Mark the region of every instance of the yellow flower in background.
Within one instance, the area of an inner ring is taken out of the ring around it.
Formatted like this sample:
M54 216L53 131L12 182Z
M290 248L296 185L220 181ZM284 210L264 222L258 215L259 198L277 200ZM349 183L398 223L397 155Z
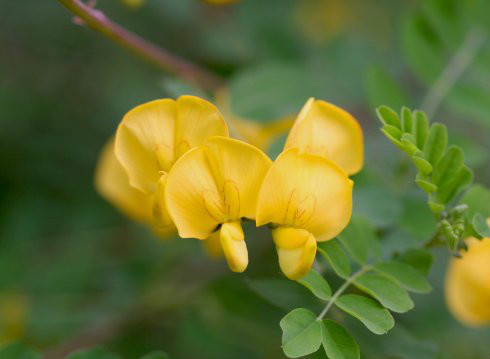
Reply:
M354 18L351 3L340 0L302 0L296 2L295 14L295 20L301 32L311 41L316 44L321 44L336 36L349 26L353 22Z
M278 253L280 268L289 279L297 279L308 273L314 260L317 246L316 241L325 241L333 238L341 232L347 225L350 219L352 210L352 191L353 183L341 168L331 161L319 156L306 153L300 153L299 149L294 148L285 151L276 159L264 179L259 195L256 220L257 226L272 224L272 234Z
M131 8L137 9L138 8L145 4L146 0L122 0L123 3L127 6Z
M22 337L25 331L26 323L28 316L29 307L27 299L24 295L16 293L2 292L0 295L0 345L16 340Z
M222 250L231 270L237 272L243 272L248 264L248 254L241 223L242 218L255 219L258 192L263 179L271 164L270 159L261 151L255 147L244 142L224 137L217 136L210 139L203 145L190 150L177 161L169 173L165 190L165 200L170 215L181 237L188 238L206 239L211 237L212 244L216 244L218 233Z
M205 2L212 5L227 5L235 3L239 1L240 0L202 0Z
M155 100L136 107L126 114L117 129L115 141L115 154L128 176L130 185L145 194L153 196L153 225L159 228L165 228L173 226L165 205L165 188L168 172L176 161L185 153L192 148L201 144L208 138L215 135L228 136L228 130L224 118L214 105L202 99L192 96L181 96L177 100L167 99Z
M263 151L267 151L273 142L281 135L286 133L291 127L293 123L293 118L290 116L286 116L267 123L262 123L235 115L232 111L230 104L229 93L226 88L223 88L215 93L216 102L230 124L231 129L237 131L236 135L252 145L257 147Z
M300 112L286 140L285 149L293 148L297 148L304 152L319 155L331 160L339 166L349 175L357 173L363 167L363 137L361 128L357 121L348 113L342 109L334 105L327 102L310 98L306 103Z
M95 174L95 185L98 193L127 216L134 220L147 223L151 222L152 216L152 197L130 186L128 176L114 154L114 138L111 138L103 148L98 161Z
M468 246L468 252L461 252L462 258L451 258L448 270L446 277L445 290L447 304L449 309L456 318L464 324L470 326L480 326L490 324L490 238L484 238L480 241L474 238L469 238L466 242Z

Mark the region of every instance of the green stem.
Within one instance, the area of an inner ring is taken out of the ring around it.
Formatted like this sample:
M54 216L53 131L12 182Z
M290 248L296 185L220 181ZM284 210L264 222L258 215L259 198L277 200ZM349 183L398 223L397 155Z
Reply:
M112 21L102 12L86 4L80 0L58 0L62 5L79 18L89 27L137 55L152 63L163 70L177 75L183 79L197 85L202 88L210 91L214 91L223 85L223 80L219 77L196 65L173 54L151 42L129 31Z
M472 28L468 33L460 46L429 90L427 94L421 103L421 107L426 113L429 118L433 117L440 105L442 101L468 66L469 66L487 39L480 29L476 28Z
M354 273L349 277L346 280L337 290L331 298L327 303L325 307L322 311L318 316L317 319L318 321L322 320L327 313L338 298L355 280L356 279L363 274L372 269L372 267L370 266L362 266L358 271Z

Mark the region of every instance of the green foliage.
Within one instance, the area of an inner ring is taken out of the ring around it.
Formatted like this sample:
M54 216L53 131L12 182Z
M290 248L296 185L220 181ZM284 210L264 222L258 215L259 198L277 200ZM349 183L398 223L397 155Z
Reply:
M388 72L380 66L374 65L369 68L366 74L366 79L365 84L371 107L376 107L385 104L389 106L397 108L408 102L407 101L407 95L404 90Z
M169 355L165 352L161 351L156 351L149 353L141 357L141 359L170 359Z
M28 347L21 343L13 342L0 347L0 358L11 359L40 359L42 354Z
M359 346L349 333L339 324L331 320L324 320L322 330L322 344L329 359L358 359L360 356Z
M302 284L306 287L318 298L325 301L331 299L331 289L327 281L316 271L313 269L306 275L297 281Z
M369 251L369 244L374 241L375 236L373 227L371 226L369 222L361 217L353 217L348 225L337 238L343 246L356 262L360 264L366 264L368 259Z
M360 289L371 295L379 301L382 305L391 310L398 313L403 313L413 308L414 304L406 290L390 279L381 275L373 273L365 273L355 279L354 284Z
M385 334L395 325L394 320L389 311L377 302L367 297L353 294L347 294L339 297L335 302L336 306L347 313L360 320L369 330L378 335Z
M304 309L294 309L280 321L283 332L283 350L288 357L304 356L317 350L319 339L312 336L318 335L317 323L322 323L322 343L329 358L359 356L359 347L351 335L339 323L324 318L334 306L357 319L372 332L379 335L386 334L395 324L390 311L402 313L412 309L414 305L406 290L425 294L432 289L425 277L431 264L432 256L426 250L411 250L397 255L397 259L383 261L377 250L371 250L379 246L379 239L371 223L363 217L355 216L348 227L335 239L318 244L318 251L336 275L344 280L332 295L330 286L322 275L314 269L297 281L306 287L319 299L325 302L325 307L316 318L311 311ZM369 296L344 293L352 284ZM346 253L361 267L351 274L351 263ZM302 347L298 338L301 334L306 336L307 343Z
M351 267L349 259L342 248L338 243L338 240L334 239L329 241L323 242L318 244L318 252L324 257L335 272L342 278L346 278L350 275L351 271Z
M107 348L103 347L96 347L94 348L84 349L77 352L69 355L67 359L91 359L95 358L100 359L121 359L122 357L118 354L111 352Z
M429 88L429 95L424 104L424 108L433 113L434 107L433 97L444 96L443 102L446 106L470 119L486 126L490 126L490 102L487 97L490 90L490 83L481 79L486 78L490 70L488 39L490 34L490 27L482 14L489 14L490 8L486 0L465 1L449 0L431 0L422 3L422 7L406 18L402 41L407 60L412 70L422 84ZM434 83L444 77L444 87Z
M400 116L390 108L382 106L377 109L378 116L383 125L382 132L398 147L406 153L412 161L418 172L415 181L420 188L428 194L428 204L431 210L440 221L438 235L443 236L451 250L457 248L458 244L467 232L468 224L463 214L467 207L456 206L452 207L450 205L461 192L469 186L473 179L473 173L464 163L464 154L461 148L453 145L447 148L448 140L448 135L446 127L439 123L433 123L429 128L429 122L423 112L419 111L412 112L407 108L402 108Z
M311 311L301 308L293 310L282 319L280 323L280 326L283 332L282 345L284 352L289 358L295 358L307 355L317 351L321 345L322 339L322 324Z
M304 69L299 66L277 63L268 63L247 69L234 77L230 83L231 105L232 112L239 116L256 121L263 122L272 122L282 117L296 113L306 101L308 96L312 96L315 92L310 83L306 80L307 76Z
M390 278L409 291L424 293L430 292L432 288L426 278L419 272L410 265L397 261L392 260L378 263L374 266L374 270L383 275L385 275Z
M472 223L473 227L477 234L481 236L482 237L486 237L490 238L490 228L485 217L479 213L477 213L473 218Z
M405 251L401 253L399 253L394 257L398 260L408 264L416 270L426 276L428 275L432 266L433 262L433 255L426 249L421 249L413 248Z

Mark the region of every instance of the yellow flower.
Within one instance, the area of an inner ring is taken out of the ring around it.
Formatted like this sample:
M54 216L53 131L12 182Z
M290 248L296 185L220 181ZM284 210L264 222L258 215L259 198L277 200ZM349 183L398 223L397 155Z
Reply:
M339 166L349 175L357 173L363 167L363 137L361 128L358 123L350 114L336 106L327 102L310 98L304 106L297 118L292 128L286 141L285 149L294 148L299 148L302 152L320 155L333 161Z
M202 0L205 2L212 5L225 5L232 4L239 1L240 0Z
M446 299L449 309L456 318L463 323L470 326L482 326L490 323L490 238L485 238L480 241L474 238L467 239L468 252L462 252L462 258L454 258L450 260L448 271L446 277L445 289Z
M228 136L228 130L222 115L214 105L202 99L191 96L182 96L176 100L168 99L155 100L136 107L126 114L117 129L115 143L115 154L128 176L130 185L145 194L153 196L153 225L159 228L167 228L173 226L165 205L165 188L167 180L167 175L173 164L187 151L201 144L208 138L215 135Z
M127 174L117 159L114 152L114 138L111 138L103 148L96 168L95 177L95 186L100 195L133 220L144 222L151 222L152 214L152 197L130 186Z
M272 234L278 253L280 268L289 279L297 279L309 272L316 253L316 241L323 241L331 239L340 233L349 222L352 210L352 191L353 183L347 176L343 170L330 160L319 156L301 152L294 148L285 151L276 159L264 179L258 198L256 222L258 226L270 223L272 227Z
M0 293L0 328L3 328L0 332L0 345L2 345L21 338L25 331L26 321L28 319L29 305L26 297L19 293L10 293L5 291Z
M241 272L245 270L248 264L248 254L241 223L242 218L255 219L258 191L264 177L271 164L270 159L260 150L246 143L225 137L216 136L210 139L203 145L190 150L177 161L169 173L165 190L165 200L170 215L178 230L180 237L187 238L207 239L212 236L215 244L218 233L222 250L229 266L232 271Z
M215 93L216 102L229 122L232 134L255 146L264 151L267 151L273 142L281 135L287 132L291 127L293 123L293 118L290 116L286 116L264 124L259 122L235 115L231 110L229 95L229 91L224 87ZM236 135L232 132L236 130Z
M122 0L123 3L127 6L131 8L135 8L135 9L140 7L147 1L145 0Z

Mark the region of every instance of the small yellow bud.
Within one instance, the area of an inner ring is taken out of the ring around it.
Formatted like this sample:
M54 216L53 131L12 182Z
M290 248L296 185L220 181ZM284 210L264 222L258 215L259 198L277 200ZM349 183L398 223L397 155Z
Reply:
M223 252L229 267L233 272L243 272L248 265L248 253L245 241L244 240L244 235L240 220L236 221L223 223L220 232L220 239Z
M288 227L278 227L272 231L273 240L275 242L279 259L279 264L282 271L289 279L296 280L307 274L310 270L316 255L317 244L314 236L309 232L303 229Z

